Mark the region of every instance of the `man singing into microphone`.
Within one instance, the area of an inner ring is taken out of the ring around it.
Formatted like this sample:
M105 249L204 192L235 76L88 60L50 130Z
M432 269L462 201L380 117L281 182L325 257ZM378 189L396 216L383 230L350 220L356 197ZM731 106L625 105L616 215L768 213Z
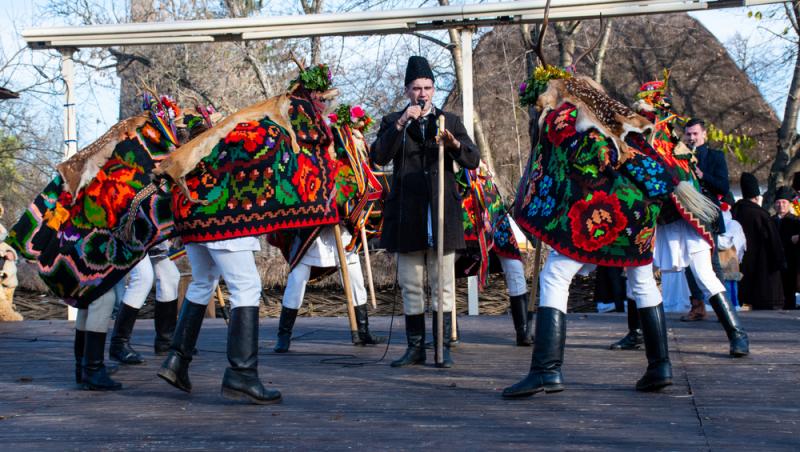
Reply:
M434 76L427 59L413 55L408 62L405 78L405 95L410 102L404 110L391 113L383 117L371 154L373 163L384 166L393 161L391 189L385 205L381 246L391 252L397 253L397 276L403 299L408 348L401 358L390 363L395 368L425 363L425 271L426 267L431 294L434 322L436 326L438 269L436 259L436 245L440 235L436 228L436 200L438 196L438 141L443 140L445 149L444 200L444 230L441 235L444 249L444 334L443 367L451 367L453 363L449 352L452 327L451 314L455 301L455 284L454 259L455 251L465 247L460 195L455 181L453 160L466 168L475 169L479 162L479 151L467 134L460 118L433 106ZM446 128L440 139L436 133L436 119L444 114Z

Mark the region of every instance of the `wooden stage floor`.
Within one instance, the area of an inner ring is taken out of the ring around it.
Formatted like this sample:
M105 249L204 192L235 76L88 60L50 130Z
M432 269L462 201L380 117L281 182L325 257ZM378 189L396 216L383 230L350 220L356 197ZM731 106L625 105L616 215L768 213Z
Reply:
M720 450L800 450L800 311L746 312L742 319L751 336L751 357L729 359L725 336L717 321L682 323L669 316L671 358L674 366L674 385L659 394L638 394L632 387L646 366L644 351L609 351L606 346L625 332L624 314L569 314L565 366L566 392L516 401L501 400L500 391L526 374L532 349L512 346L512 328L509 316L460 318L464 342L454 353L456 367L446 370L427 365L403 369L389 368L389 360L398 357L404 349L402 318L395 319L392 343L384 360L385 346L358 348L349 345L346 318L298 318L291 353L280 356L271 352L278 320L261 319L260 377L284 393L281 405L259 406L228 402L219 396L219 386L225 366L225 325L221 319L206 320L198 346L200 353L191 365L194 393L184 394L155 377L162 359L152 355L153 322L140 319L132 341L146 359L146 364L124 368L115 376L126 389L111 393L79 391L73 383L72 324L66 321L34 321L0 324L0 449L9 451L30 450L230 449L369 450ZM374 331L388 333L390 317L371 318Z

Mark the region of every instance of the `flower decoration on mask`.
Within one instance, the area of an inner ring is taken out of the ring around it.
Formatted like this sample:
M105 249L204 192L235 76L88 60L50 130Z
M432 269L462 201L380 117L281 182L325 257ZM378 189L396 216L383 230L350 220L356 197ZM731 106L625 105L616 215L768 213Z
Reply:
M145 91L142 95L143 102L142 105L143 110L149 113L153 123L162 133L172 145L178 145L177 132L175 123L175 119L181 115L181 111L176 102L168 96L161 96L160 98L150 92Z
M571 78L572 74L563 69L547 65L549 66L537 66L534 70L529 78L519 86L520 105L525 106L534 105L538 97L547 89L547 85L550 80L557 79L564 79Z
M363 134L367 132L374 122L371 116L359 105L351 106L347 104L341 104L336 110L335 112L328 115L328 118L332 126L342 127L346 125L354 129L360 130Z

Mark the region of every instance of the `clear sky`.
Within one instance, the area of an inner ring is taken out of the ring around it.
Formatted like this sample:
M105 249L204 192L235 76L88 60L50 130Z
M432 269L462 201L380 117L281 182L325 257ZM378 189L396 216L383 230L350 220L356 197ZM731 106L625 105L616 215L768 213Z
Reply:
M113 89L90 90L84 86L78 88L79 139L81 147L88 144L117 121L118 101L118 93ZM42 16L37 6L46 2L42 0L27 1L23 0L0 0L0 40L6 56L25 45L17 33L23 29L34 26L43 26L62 25L54 19ZM746 36L753 36L757 39L767 39L768 33L758 28L760 24L756 21L747 17L748 8L734 8L726 10L705 11L691 14L696 18L724 43L732 37L736 31ZM14 75L8 87L12 89L18 89L26 84L26 78L32 77L30 72L20 71ZM784 79L787 86L791 72L791 67L787 67ZM113 86L113 80L106 83ZM780 111L781 105L775 105Z

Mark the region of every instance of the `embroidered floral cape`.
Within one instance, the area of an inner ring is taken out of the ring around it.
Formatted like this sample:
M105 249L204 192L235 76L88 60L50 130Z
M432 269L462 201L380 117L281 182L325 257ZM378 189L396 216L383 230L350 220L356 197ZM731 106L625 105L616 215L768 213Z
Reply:
M190 203L177 186L172 191L176 229L185 243L214 241L247 236L255 236L283 229L315 227L339 222L339 214L331 199L337 167L328 149L333 137L319 109L304 90L292 94L289 115L300 153L293 152L290 134L269 118L239 124L185 177L191 196L207 203Z
M148 121L138 129L135 137L125 139L116 144L112 154L93 179L73 197L66 189L62 178L59 174L34 200L11 230L6 240L24 258L35 261L40 276L51 290L68 304L83 309L118 283L132 267L147 253L148 249L167 238L172 233L173 221L168 190L163 186L131 212L134 198L150 181L150 174L156 163L166 157L172 145L152 122ZM125 237L120 233L131 214L136 216L133 222L132 237Z
M480 289L485 286L492 268L498 267L490 265L492 253L506 258L522 260L522 256L510 225L510 221L498 189L485 165L481 163L476 171L464 169L456 174L456 181L461 191L464 235L467 248L459 254L456 264L456 276L461 277L478 275Z
M675 123L677 116L657 108L655 112L641 112L641 114L655 123L655 131L651 139L652 147L642 149L643 152L653 151L664 164L666 168L677 180L689 182L696 190L700 191L700 184L694 172L694 165L693 156L688 149L681 145L687 152L679 155L675 152L679 147L680 140L674 133ZM671 195L670 202L662 204L662 211L658 219L658 224L668 224L684 218L701 236L709 245L714 246L713 236L708 225L701 221L688 211L675 196Z
M567 102L546 113L540 132L538 143L533 146L514 204L514 219L522 229L539 238L559 252L578 261L608 266L640 266L652 262L656 220L661 210L660 202L666 200L678 182L668 170L641 134L633 132L626 134L625 141L631 151L629 157L623 161L613 142L593 128L580 132L576 129L577 107Z
M335 158L330 160L329 167L332 177L328 191L334 198L336 207L347 228L351 231L352 241L345 245L346 250L356 249L360 241L359 229L363 227L372 207L382 197L382 187L370 169L366 152L367 145L360 131L354 130L348 125L334 125L331 128ZM300 261L308 248L321 231L322 227L318 226L313 228L285 230L277 231L268 235L269 243L279 248L292 269ZM312 279L327 275L328 271L321 272L315 269Z

